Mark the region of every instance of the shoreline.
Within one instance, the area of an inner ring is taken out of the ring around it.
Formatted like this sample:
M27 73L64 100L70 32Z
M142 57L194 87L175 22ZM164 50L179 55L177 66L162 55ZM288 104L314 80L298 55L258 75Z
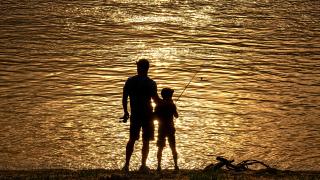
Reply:
M320 179L320 171L301 171L279 170L268 171L264 170L251 170L240 172L231 171L231 170L222 169L215 171L207 171L192 169L182 169L178 172L174 172L173 170L164 170L160 173L155 170L151 170L148 174L137 171L131 171L127 173L117 169L85 169L81 170L61 169L35 169L33 170L0 170L0 179L250 179L311 179Z

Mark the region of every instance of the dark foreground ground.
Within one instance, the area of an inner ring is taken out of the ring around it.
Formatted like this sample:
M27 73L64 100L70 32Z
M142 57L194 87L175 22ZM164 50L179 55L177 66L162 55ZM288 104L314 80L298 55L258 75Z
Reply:
M113 179L117 180L136 179L187 179L234 179L239 180L262 179L289 179L300 180L304 179L311 180L320 180L320 172L308 171L283 171L279 170L269 171L251 171L237 172L226 170L209 171L205 172L202 170L181 170L177 173L171 170L165 170L160 173L153 170L148 174L144 174L137 171L133 171L128 173L123 172L119 170L94 169L84 170L53 169L52 169L45 169L41 170L0 170L0 179L94 179Z

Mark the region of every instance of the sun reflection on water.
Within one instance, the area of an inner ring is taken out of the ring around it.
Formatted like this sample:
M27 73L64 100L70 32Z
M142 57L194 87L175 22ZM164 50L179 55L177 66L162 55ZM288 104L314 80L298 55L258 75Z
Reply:
M135 60L146 58L151 61L150 76L157 82L158 92L164 87L175 88L174 99L176 100L194 75L197 74L176 104L181 117L175 120L176 126L177 149L179 154L179 162L182 168L203 168L209 163L213 163L215 156L222 155L239 160L250 158L260 159L283 168L303 169L307 168L316 169L319 161L319 129L319 98L318 33L319 8L317 1L256 1L244 0L238 1L208 0L186 1L158 0L134 0L76 1L42 3L10 1L3 4L5 16L1 16L0 38L4 42L0 45L1 53L0 117L2 129L0 135L2 168L100 168L114 169L122 167L125 159L125 148L129 135L129 124L119 123L119 119L122 115L121 99L124 82L128 77L136 74ZM131 168L136 170L141 162L141 139L135 147ZM163 153L163 168L172 168L173 163L170 149L168 145ZM156 145L154 140L151 144L148 166L156 168Z

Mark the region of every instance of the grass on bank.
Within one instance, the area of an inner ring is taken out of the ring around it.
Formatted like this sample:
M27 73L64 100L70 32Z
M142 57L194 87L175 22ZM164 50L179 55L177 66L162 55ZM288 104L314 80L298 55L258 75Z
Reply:
M154 170L152 170L150 174L143 174L137 171L133 171L128 173L125 173L119 170L94 169L86 170L79 170L57 169L46 169L42 170L0 170L0 179L100 179L98 180L109 179L123 180L132 179L158 179L180 179L203 180L211 180L228 179L239 180L272 179L309 180L320 180L320 172L304 171L285 171L277 170L272 172L264 171L253 171L237 172L225 170L209 171L205 172L202 170L181 170L177 173L171 170L165 170L159 173Z

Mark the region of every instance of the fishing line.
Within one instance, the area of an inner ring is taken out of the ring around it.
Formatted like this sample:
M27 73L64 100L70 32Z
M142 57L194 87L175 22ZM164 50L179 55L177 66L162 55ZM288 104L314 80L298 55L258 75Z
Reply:
M199 72L201 71L202 67L205 63L206 62L204 62L195 73L190 80L181 93L178 97L176 101L176 103L177 103L185 91L196 76L198 73Z

